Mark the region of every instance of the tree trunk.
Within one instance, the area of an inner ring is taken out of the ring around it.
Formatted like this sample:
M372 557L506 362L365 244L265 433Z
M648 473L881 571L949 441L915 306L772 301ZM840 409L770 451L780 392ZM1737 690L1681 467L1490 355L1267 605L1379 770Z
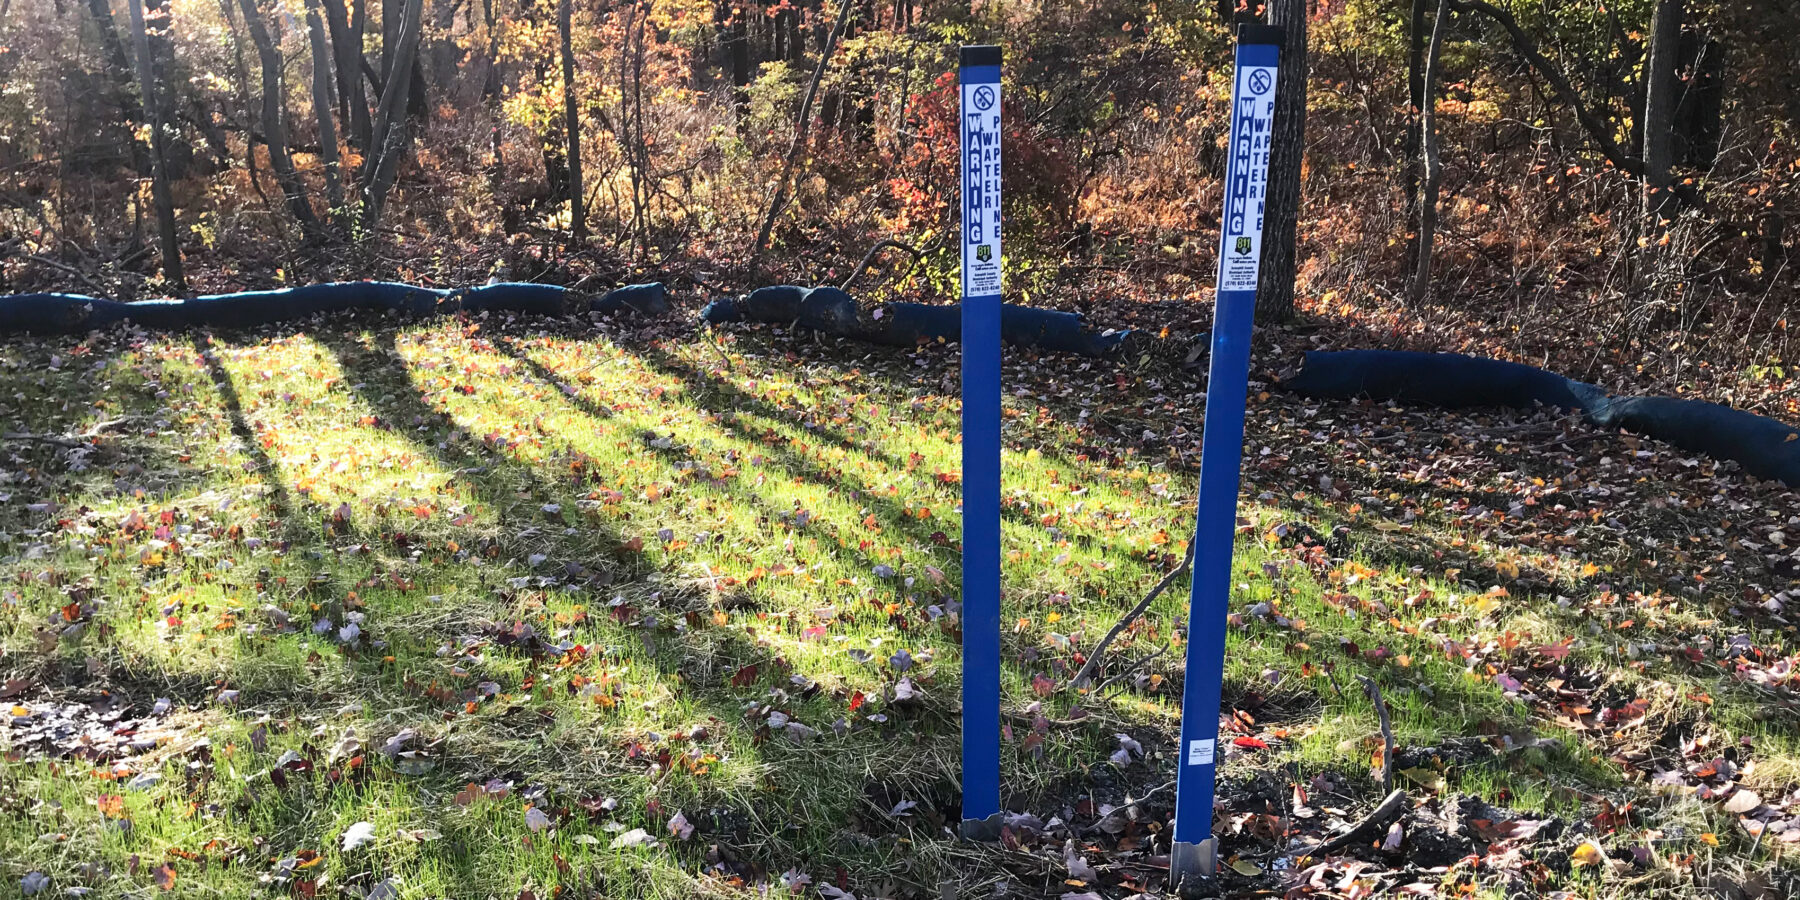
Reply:
M409 80L409 91L407 101L407 114L421 124L429 119L428 83L424 75L423 58L415 51L411 66L411 76Z
M434 5L434 40L431 56L431 79L440 91L448 95L457 71L460 52L453 34L460 0L438 0Z
M483 0L483 11L487 43L487 54L482 94L484 103L488 105L496 126L499 122L500 102L502 90L502 74L500 66L498 17L494 5L495 0Z
M1722 137L1722 117L1725 94L1724 41L1703 33L1696 28L1687 28L1682 32L1677 70L1690 72L1675 111L1674 144L1673 160L1676 165L1703 170L1711 169L1716 161Z
M376 232L388 194L396 178L400 158L405 155L409 139L408 126L404 110L422 23L423 0L406 0L391 68L391 75L386 79L379 106L372 124L371 149L365 160L362 177L365 232L372 235Z
M1306 22L1307 0L1272 0L1268 8L1268 24L1282 27L1285 32L1278 73L1278 92L1273 113L1272 144L1255 318L1265 322L1287 321L1293 317L1296 268L1296 233L1301 194L1302 165L1305 147L1305 121L1309 65Z
M489 117L489 156L488 169L489 190L494 202L500 208L504 234L510 235L518 231L519 213L516 204L507 201L504 194L505 161L503 153L502 124L502 71L500 67L498 19L493 0L483 0L484 21L487 32L487 67L483 87L483 101Z
M383 38L380 75L383 86L395 78L398 50L404 39L403 33L407 0L381 0ZM403 67L409 71L409 90L405 98L407 115L421 122L427 118L428 108L422 60L416 47L410 53L410 62ZM419 29L422 35L422 21Z
M132 65L121 41L107 0L88 0L88 8L99 32L108 76L113 80L117 93L117 100L123 119L128 122L143 121L143 110L137 96L139 89L134 80ZM138 171L144 172L148 159L135 153L139 163Z
M1425 80L1426 23L1429 0L1412 0L1408 27L1408 62L1407 66L1409 109L1402 159L1402 184L1406 207L1406 225L1411 233L1406 241L1405 273L1416 269L1418 240L1417 223L1417 205L1421 174L1421 144L1420 129Z
M322 159L324 164L324 176L330 216L334 221L343 214L344 200L340 177L340 164L337 138L332 117L331 74L333 56L329 49L319 7L321 0L307 0L306 17L313 60L312 93Z
M1408 290L1408 301L1413 304L1422 301L1430 292L1433 249L1438 219L1438 197L1441 181L1441 163L1435 117L1435 97L1439 81L1441 52L1450 17L1449 0L1438 0L1425 67L1420 122L1421 150L1424 179L1418 206L1417 255L1416 268Z
M758 256L766 247L775 221L785 205L788 186L795 165L802 150L807 144L812 118L812 111L822 80L847 21L852 0L841 0L833 29L823 48L803 101L796 124L794 139L784 160L780 177L774 189L769 207L750 253L750 266L754 267Z
M1508 10L1486 0L1450 0L1453 11L1479 13L1500 25L1509 35L1517 52L1549 83L1558 100L1569 107L1588 136L1612 165L1636 178L1643 179L1645 174L1643 159L1628 153L1618 143L1611 128L1590 109L1559 66L1544 54L1535 41ZM1686 201L1699 204L1702 198L1692 188L1677 183L1672 186L1672 192Z
M568 199L570 203L571 229L570 241L573 246L584 245L587 237L584 206L584 185L581 156L581 132L572 46L572 0L560 0L558 16L559 41L563 87L565 126L569 175Z
M244 58L243 47L244 42L238 31L237 15L234 8L233 0L218 0L222 15L230 28L238 109L248 115L252 105L249 93L249 72ZM266 208L269 204L268 198L262 186L260 170L256 162L255 141L248 135L252 128L246 124L244 131L246 135L244 164L250 179L252 190Z
M1765 290L1771 289L1786 266L1786 252L1784 242L1786 219L1779 210L1771 210L1764 216L1761 228L1761 264Z
M370 130L370 111L361 68L362 61L361 52L364 19L363 12L367 0L359 0L354 20L347 12L344 0L322 0L335 56L335 66L340 108L344 110L343 122L347 140L360 151L367 152Z
M645 53L644 36L648 18L648 8L641 10L634 6L628 10L623 29L625 43L621 53L619 84L620 103L616 130L618 142L626 162L630 179L632 206L630 234L635 249L646 247L649 224L649 205L651 193L647 148L643 128L643 74Z
M150 151L152 175L152 194L158 222L163 275L173 293L183 296L187 291L172 198L163 150L166 142L152 72L150 47L145 22L143 0L129 0L134 47L137 56L136 67L145 122L150 131Z
M373 93L374 102L377 107L385 89L385 79L380 79L361 49L364 37L368 30L368 11L370 0L356 0L350 19L350 31L356 51L354 62L367 81L367 90ZM365 118L365 126L360 136L362 141L361 148L367 157L373 142L372 106L370 113Z
M264 19L254 0L239 0L241 10L260 60L262 81L261 121L272 168L292 213L308 240L318 237L318 221L312 210L305 185L299 176L289 153L281 57L273 43Z
M728 58L731 77L733 108L740 122L749 106L748 87L750 83L750 50L744 11L729 0L721 0L716 13L722 33L725 52Z
M225 133L214 115L213 109L200 92L196 91L188 96L189 111L188 120L200 133L212 155L214 166L204 174L211 174L229 167L230 163L230 155Z
M1643 145L1643 182L1645 216L1652 233L1660 231L1659 221L1667 216L1671 197L1674 118L1680 91L1676 70L1683 14L1683 0L1659 0L1653 13L1645 82L1645 123Z
M399 45L404 12L405 0L380 0L380 21L382 37L379 58L379 71L381 81L384 85L391 80L393 73L394 51ZM356 0L359 7L376 0Z
M176 63L173 41L170 36L170 23L173 12L169 0L144 0L147 21L157 23L157 27L147 29L152 76L158 96L156 100L164 131L163 163L172 182L185 177L194 155L192 145L185 131L178 127L175 110L179 109L179 85L186 83L185 74Z
M1675 114L1681 90L1677 75L1677 69L1683 12L1683 0L1658 0L1652 16L1644 77L1644 118L1642 156L1642 227L1633 289L1638 292L1657 293L1669 256L1662 247L1668 236L1666 225L1673 212L1673 154Z
M805 53L801 25L801 10L797 7L788 11L786 19L788 59L797 66L803 65Z

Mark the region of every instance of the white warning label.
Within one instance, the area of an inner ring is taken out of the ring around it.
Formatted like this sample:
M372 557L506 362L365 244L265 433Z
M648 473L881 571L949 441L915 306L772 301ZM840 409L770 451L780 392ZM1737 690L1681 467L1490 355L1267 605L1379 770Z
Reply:
M1215 759L1216 739L1191 740L1188 749L1187 765L1203 765L1213 763Z
M1257 283L1264 218L1277 68L1265 66L1246 66L1239 69L1233 109L1218 287L1220 291L1255 291Z

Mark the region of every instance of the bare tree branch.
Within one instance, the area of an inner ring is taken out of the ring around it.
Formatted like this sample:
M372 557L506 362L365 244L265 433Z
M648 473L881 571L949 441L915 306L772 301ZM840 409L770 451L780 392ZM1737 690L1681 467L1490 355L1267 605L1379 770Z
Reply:
M1358 673L1357 678L1362 684L1376 709L1384 742L1383 759L1381 770L1381 777L1384 790L1392 792L1394 779L1393 764L1396 742L1388 708L1377 684L1370 678Z
M820 53L820 57L805 95L796 126L794 138L784 161L782 171L771 199L770 205L751 250L749 264L753 268L758 257L766 247L775 221L787 202L787 191L799 154L807 144L811 125L812 111L821 83L849 17L852 0L841 0L833 29Z
M1079 687L1091 678L1110 643L1142 615L1166 589L1191 569L1194 557L1194 547L1190 546L1189 550L1180 566L1163 577L1140 602L1117 621L1091 652L1088 659L1070 684Z
M423 0L407 0L398 33L398 45L372 128L371 142L362 175L364 230L370 234L376 233L390 188L396 178L400 159L405 153L408 142L408 127L405 110L413 68L412 63L418 47L422 26Z
M908 267L908 273L916 265L923 255L921 251L910 245L895 239L884 239L876 244L868 251L854 270L840 285L840 289L847 289L866 271L871 267L880 251L891 248L905 251L912 257Z

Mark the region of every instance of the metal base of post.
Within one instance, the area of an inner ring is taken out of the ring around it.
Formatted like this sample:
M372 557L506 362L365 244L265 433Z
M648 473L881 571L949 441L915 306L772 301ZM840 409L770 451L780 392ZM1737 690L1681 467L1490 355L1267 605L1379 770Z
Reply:
M990 843L1000 841L1004 813L997 812L983 819L966 819L961 822L959 831L961 838L968 841Z
M1171 890L1180 892L1184 895L1210 881L1217 871L1217 855L1218 841L1216 837L1211 837L1198 843L1175 842L1171 846L1169 884Z

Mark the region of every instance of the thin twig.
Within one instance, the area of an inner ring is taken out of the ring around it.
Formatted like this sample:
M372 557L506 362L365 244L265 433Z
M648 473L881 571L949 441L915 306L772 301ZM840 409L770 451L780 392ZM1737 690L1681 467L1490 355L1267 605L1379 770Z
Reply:
M921 251L910 245L896 239L885 239L872 246L851 274L840 284L840 288L846 290L865 272L871 267L880 251L891 248L902 250L911 255L911 262L901 276L902 278L915 267L923 255Z
M710 324L704 324L701 330L709 345L719 356L727 373L732 373L734 369L729 355L718 340L714 327Z
M1393 762L1396 743L1388 708L1377 684L1367 676L1359 674L1355 677L1362 683L1377 711L1384 743L1381 776L1384 791L1393 792Z
M76 268L46 257L33 255L25 257L25 262L38 264L73 276L79 279L99 294L107 294L107 289L87 273Z
M1563 436L1542 443L1526 447L1523 452L1527 454L1544 451L1557 447L1571 445L1579 442L1609 437L1611 433L1605 432L1590 432Z
M1316 857L1354 844L1373 839L1374 834L1403 811L1407 802L1406 791L1397 789L1390 792L1373 812L1342 835L1319 844L1295 855L1297 857Z
M1337 696L1342 697L1343 693L1341 686L1335 676L1335 668L1334 664L1328 663L1322 666L1323 670L1326 674L1333 688L1334 692Z
M75 440L64 436L18 432L0 433L0 440L9 441L47 444L67 448L74 448L87 446L86 442Z
M1094 715L1082 709L1083 714L1078 717L1059 719L1053 719L1040 715L1033 715L1009 711L1005 712L1005 716L1012 721L1022 723L1034 728L1039 726L1041 721L1043 728L1067 728L1076 727L1094 721Z
M1150 790L1141 797L1131 800L1112 809L1107 816L1119 813L1137 806L1147 801L1160 792L1175 787L1177 782L1170 780Z
M1077 687L1088 682L1097 668L1107 648L1114 639L1140 617L1159 596L1175 581L1191 569L1194 556L1194 548L1191 544L1189 550L1180 566L1163 577L1138 604L1119 619L1091 651L1088 659L1071 684Z
M1140 670L1146 665L1167 653L1170 648L1167 644L1154 652L1134 661L1118 674L1097 685L1091 689L1090 694L1096 696L1103 694L1108 688Z
M47 444L71 449L90 446L92 440L108 430L130 421L132 417L121 417L95 423L80 433L72 435L61 434L57 435L22 432L10 432L0 433L0 440L9 441Z

